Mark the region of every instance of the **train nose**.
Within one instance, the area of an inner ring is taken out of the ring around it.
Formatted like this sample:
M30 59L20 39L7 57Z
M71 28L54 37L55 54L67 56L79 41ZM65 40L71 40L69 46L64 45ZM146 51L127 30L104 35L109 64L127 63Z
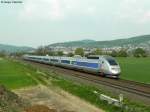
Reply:
M121 70L120 71L120 67L116 66L118 67L111 67L111 72L114 74L120 74Z

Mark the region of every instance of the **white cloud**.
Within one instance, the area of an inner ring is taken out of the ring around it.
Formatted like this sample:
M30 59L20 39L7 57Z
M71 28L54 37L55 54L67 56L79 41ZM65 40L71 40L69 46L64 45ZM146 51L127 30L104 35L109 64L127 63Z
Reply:
M141 23L145 23L150 22L150 10L146 12L145 12L142 17L140 21Z
M119 17L119 19L123 19L124 20L133 22L141 24L142 22L142 24L145 23L150 22L150 7L146 7L147 3L147 0L124 0L120 2L120 6L119 6L117 14Z
M27 0L25 3L24 7L20 14L20 17L23 19L30 19L28 20L33 19L60 19L64 17L62 16L64 16L62 11L61 8L59 1L60 0L35 0L37 1L33 0Z
M26 0L26 2L24 4L24 8L21 10L19 18L20 17L21 19L34 20L44 19L55 20L61 20L70 15L71 14L88 14L90 15L96 11L96 8L93 6L96 4L91 5L90 3L93 3L97 0L93 0L93 2L89 2L85 0L53 0Z
M127 21L129 22L141 24L150 22L149 11L150 13L150 7L146 7L147 4L149 3L148 0L120 0L115 2L112 0L27 0L24 2L24 6L20 13L19 17L24 20L34 20L32 21L39 20L47 20L54 21L63 20L72 16L74 16L74 18L82 17L86 18L90 16L94 18L103 18L105 19L109 17L112 18L117 18L117 21Z

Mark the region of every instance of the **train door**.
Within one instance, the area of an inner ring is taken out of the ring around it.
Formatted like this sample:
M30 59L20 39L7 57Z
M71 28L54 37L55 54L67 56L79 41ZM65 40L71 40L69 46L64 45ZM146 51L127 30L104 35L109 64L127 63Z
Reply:
M103 59L101 61L101 70L100 70L102 75L105 76L107 74L108 68L107 62Z

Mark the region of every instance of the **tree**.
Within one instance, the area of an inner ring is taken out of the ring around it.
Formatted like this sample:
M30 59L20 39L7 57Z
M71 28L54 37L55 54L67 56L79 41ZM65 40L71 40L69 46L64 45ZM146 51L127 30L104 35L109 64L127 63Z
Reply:
M58 51L57 54L59 56L63 56L64 55L63 51Z
M137 50L136 48L133 55L136 57L146 57L147 55L145 50L141 48L137 48Z
M24 54L28 54L25 52L13 52L15 53L10 53L9 56L20 57L24 55Z
M40 55L44 55L49 54L49 48L46 46L42 46L38 47L38 48L35 52L35 54Z
M5 57L6 55L6 51L2 50L1 52L0 50L0 57Z
M37 48L35 52L35 54L39 55L43 55L44 51L43 48L44 50L43 46L41 46Z
M94 51L94 53L92 54L97 55L101 55L102 54L102 50L98 48Z
M127 50L121 49L117 54L118 57L127 57L128 55L126 51Z
M77 48L75 51L76 56L77 55L84 56L84 52L83 48Z
M72 57L74 56L74 54L70 52L70 53L67 54L67 56Z
M48 55L53 56L57 55L56 54L54 51L50 51L49 50Z
M117 51L113 50L111 54L111 56L115 57L119 56L118 55Z

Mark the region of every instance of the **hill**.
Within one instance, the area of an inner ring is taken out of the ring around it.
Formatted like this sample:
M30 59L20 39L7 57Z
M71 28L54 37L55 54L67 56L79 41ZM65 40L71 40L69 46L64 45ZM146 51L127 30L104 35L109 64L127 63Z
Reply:
M86 39L85 40L77 41L73 41L61 43L55 43L48 46L58 47L56 46L69 47L74 47L78 46L79 47L88 46L92 43L96 42L97 41Z
M20 52L28 52L34 50L34 48L28 47L23 47L25 46L20 47L18 46L8 45L0 44L0 51L4 51L9 53Z
M55 46L59 47L57 46L66 47L91 47L89 48L98 47L103 48L118 47L150 47L150 35L145 35L141 36L138 36L125 39L121 39L106 41L99 41L89 40L73 41L71 42L57 43L49 45L49 47L57 47Z

